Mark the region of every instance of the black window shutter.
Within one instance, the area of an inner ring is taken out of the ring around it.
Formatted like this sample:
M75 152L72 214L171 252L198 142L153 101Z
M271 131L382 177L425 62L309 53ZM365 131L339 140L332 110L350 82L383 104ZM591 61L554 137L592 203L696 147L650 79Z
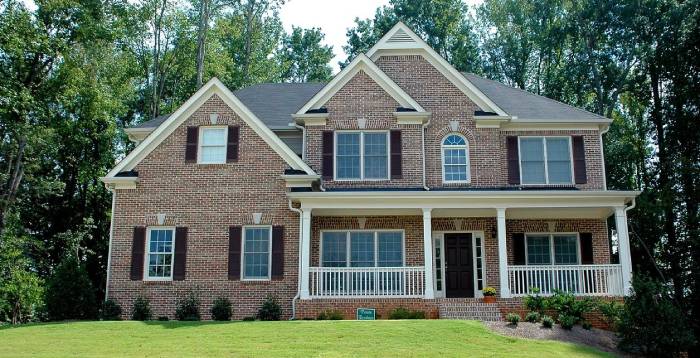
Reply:
M583 138L582 136L572 136L572 143L574 167L574 175L576 184L586 184L587 182L586 165L585 150Z
M272 260L271 275L273 280L279 280L283 279L284 271L284 226L273 226L272 231L272 251L271 256Z
M391 179L402 179L402 143L401 130L390 130L390 137L391 169Z
M192 127L187 127L187 140L185 154L185 161L188 163L197 163L198 135L198 127L194 126L190 126Z
M323 131L322 136L322 175L323 179L333 179L334 149L334 135L333 131Z
M580 233L579 235L580 239L580 243L581 263L586 265L593 264L593 250L592 233Z
M525 250L525 237L524 233L514 233L511 238L513 247L514 265L526 265Z
M508 174L508 184L516 185L520 184L519 152L518 145L518 136L507 136L506 141L507 158Z
M242 226L229 226L229 241L228 264L228 280L240 280L241 260L241 250L242 230Z
M240 127L236 126L228 126L227 142L226 162L234 162L238 161L239 155L239 147Z
M131 261L130 280L142 280L143 276L145 248L146 227L134 227L133 236Z
M175 231L175 247L173 261L174 266L173 273L173 280L184 280L186 275L186 267L187 245L187 235L188 231L187 227L177 227Z

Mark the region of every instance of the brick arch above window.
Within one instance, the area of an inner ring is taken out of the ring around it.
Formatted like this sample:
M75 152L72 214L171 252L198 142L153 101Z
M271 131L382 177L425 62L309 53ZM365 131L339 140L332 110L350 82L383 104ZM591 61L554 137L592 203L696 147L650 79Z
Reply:
M449 134L453 133L462 135L467 141L471 149L471 147L475 141L475 136L473 132L467 127L461 124L455 132L449 124L440 128L437 132L434 137L435 138L441 140L437 143L442 144L442 142Z

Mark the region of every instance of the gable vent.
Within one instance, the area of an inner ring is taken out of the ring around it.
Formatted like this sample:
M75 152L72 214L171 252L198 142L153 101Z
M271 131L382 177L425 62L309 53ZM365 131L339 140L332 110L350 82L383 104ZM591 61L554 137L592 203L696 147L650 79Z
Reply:
M403 30L399 29L396 33L391 36L387 41L389 43L411 43L416 42Z

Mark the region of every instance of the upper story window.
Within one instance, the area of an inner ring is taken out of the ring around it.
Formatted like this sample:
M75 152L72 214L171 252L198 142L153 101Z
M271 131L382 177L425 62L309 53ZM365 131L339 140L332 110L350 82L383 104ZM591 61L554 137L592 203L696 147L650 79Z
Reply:
M519 137L520 159L521 176L522 184L572 184L572 162L570 137Z
M267 226L253 226L251 227L245 227L243 240L242 277L243 280L269 280L271 275L271 264L272 238L271 227Z
M226 163L227 141L227 127L223 126L216 127L200 127L199 149L198 152L199 154L198 163L203 164L221 164Z
M462 182L470 182L469 171L470 173L468 151L468 145L466 140L463 136L456 134L450 134L443 140L442 145L443 179L444 182L449 183Z
M384 131L372 131L368 132L356 131L351 132L336 132L335 165L335 180L377 180L388 179L389 157L388 132Z
M174 228L148 228L148 234L146 262L146 280L172 280L174 245Z

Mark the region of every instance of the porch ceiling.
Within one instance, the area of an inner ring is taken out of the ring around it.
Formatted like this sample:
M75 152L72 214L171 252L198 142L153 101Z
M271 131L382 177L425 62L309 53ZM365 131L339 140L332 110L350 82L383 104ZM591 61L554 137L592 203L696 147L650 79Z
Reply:
M604 219L612 215L614 209L607 207L599 208L511 208L506 211L506 219ZM390 208L386 209L338 208L320 208L313 210L313 216L421 216L423 210L419 208L405 209ZM433 209L432 214L432 218L449 217L496 217L496 209L484 209Z

